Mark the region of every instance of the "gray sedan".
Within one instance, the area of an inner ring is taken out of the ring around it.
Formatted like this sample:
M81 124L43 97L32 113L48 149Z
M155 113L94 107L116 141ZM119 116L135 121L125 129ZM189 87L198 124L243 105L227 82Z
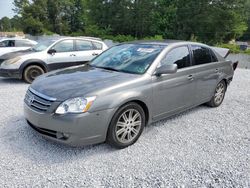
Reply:
M75 146L79 146L107 142L113 146L119 148L123 148L133 144L137 141L146 125L152 123L194 107L205 103L212 107L217 107L222 104L226 90L234 75L234 67L232 62L226 60L209 46L200 43L184 42L166 41L164 42L136 42L121 44L113 47L103 53L86 65L55 71L41 76L35 80L29 88L25 97L24 112L28 123L32 128L45 137L59 142Z

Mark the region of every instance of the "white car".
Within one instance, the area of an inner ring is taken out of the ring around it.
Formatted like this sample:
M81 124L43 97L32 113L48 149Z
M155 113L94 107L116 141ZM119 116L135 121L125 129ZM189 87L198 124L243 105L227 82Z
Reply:
M22 50L26 50L36 45L38 43L35 41L27 39L15 38L5 38L0 40L0 56L1 56L7 53L14 52Z
M105 43L98 39L89 37L79 37L75 38L71 37L57 40L53 40L43 41L39 43L34 47L29 50L12 53L7 54L0 57L0 76L5 77L10 77L22 79L29 83L30 83L38 76L49 71L67 67L80 65L92 60L95 57L104 51L108 48Z

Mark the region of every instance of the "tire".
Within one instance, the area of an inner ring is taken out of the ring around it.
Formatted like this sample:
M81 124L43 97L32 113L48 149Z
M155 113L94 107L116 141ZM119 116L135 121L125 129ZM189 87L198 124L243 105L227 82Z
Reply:
M31 65L27 67L26 67L23 73L23 80L26 82L31 84L35 78L45 73L45 71L39 66L35 65Z
M116 148L121 149L122 149L134 144L137 141L141 134L145 126L145 115L144 111L142 107L136 103L131 102L121 107L115 114L112 119L108 130L107 139L107 143Z
M207 103L208 106L213 107L219 107L222 103L224 99L227 87L227 86L224 80L222 80L222 81L218 83L215 90L214 95L211 100Z

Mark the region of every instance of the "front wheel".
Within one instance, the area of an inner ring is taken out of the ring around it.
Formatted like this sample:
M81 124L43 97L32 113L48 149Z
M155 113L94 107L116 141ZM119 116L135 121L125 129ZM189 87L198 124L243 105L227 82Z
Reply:
M209 105L207 106L213 107L217 107L221 105L224 99L226 91L226 86L227 88L225 81L221 81L221 83L220 81L216 87L214 95L211 100L207 103Z
M144 111L141 106L136 103L128 103L120 108L113 117L109 127L107 138L107 142L111 145L117 148L121 149L129 146L133 144L137 141L141 134L144 128L145 124L145 115Z
M23 78L25 82L30 83L32 83L35 78L45 73L43 69L39 66L35 65L31 65L26 68L25 69L23 74Z

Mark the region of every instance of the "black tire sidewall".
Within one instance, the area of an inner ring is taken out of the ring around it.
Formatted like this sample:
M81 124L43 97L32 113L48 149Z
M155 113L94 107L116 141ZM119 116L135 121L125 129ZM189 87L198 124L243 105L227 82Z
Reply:
M130 102L132 103L128 103L119 108L115 114L114 115L109 126L107 138L107 142L111 145L117 148L121 149L129 146L134 144L139 138L142 133L145 126L145 121L146 123L145 117L145 113L142 107L136 103ZM115 131L117 122L119 118L123 112L128 110L130 109L134 109L138 111L141 115L142 123L141 128L138 134L134 140L130 142L125 144L118 141L116 137L116 133Z

